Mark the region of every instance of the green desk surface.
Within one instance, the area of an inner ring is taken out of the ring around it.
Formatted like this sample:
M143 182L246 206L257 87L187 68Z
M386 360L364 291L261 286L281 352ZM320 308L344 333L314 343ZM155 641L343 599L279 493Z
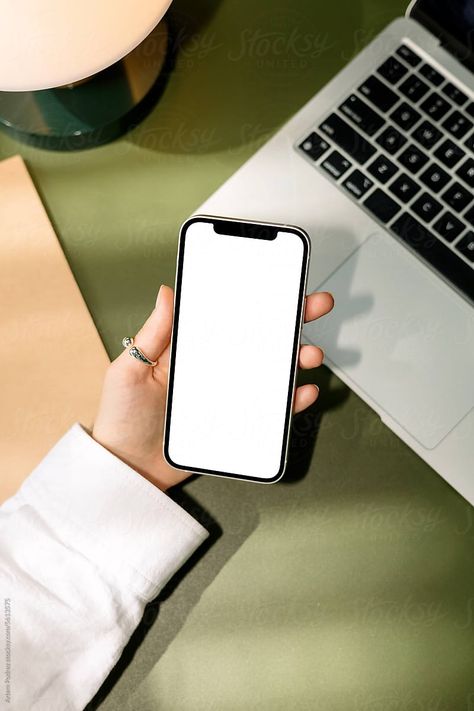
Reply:
M100 707L105 711L245 711L249 709L345 711L473 711L474 699L474 515L468 504L389 431L372 411L330 373L323 369L301 376L322 386L320 404L295 419L288 478L270 487L202 477L186 485L187 507L213 529L212 542L160 605L152 605L125 655L122 673ZM0 158L19 152L25 157L110 356L118 355L122 335L134 332L151 308L160 282L173 284L178 226L197 206L382 27L405 10L402 0L342 0L322 3L311 0L176 0L173 7L178 47L177 63L163 97L149 118L123 139L104 147L74 154L55 154L26 147L0 135Z

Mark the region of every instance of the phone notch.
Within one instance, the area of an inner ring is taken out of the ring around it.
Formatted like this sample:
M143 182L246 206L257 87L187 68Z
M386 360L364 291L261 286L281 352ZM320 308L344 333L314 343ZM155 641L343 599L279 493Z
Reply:
M250 223L227 220L216 220L212 222L215 233L228 236L238 236L246 238L258 239L270 241L275 239L280 228L266 224Z

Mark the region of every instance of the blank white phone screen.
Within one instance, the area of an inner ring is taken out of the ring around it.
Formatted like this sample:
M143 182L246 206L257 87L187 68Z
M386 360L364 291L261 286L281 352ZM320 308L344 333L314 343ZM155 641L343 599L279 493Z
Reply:
M297 322L304 258L303 236L293 232L279 231L273 240L216 234L212 222L194 222L188 227L185 235L169 431L168 454L173 462L181 466L237 476L270 479L280 475L290 383L291 368Z

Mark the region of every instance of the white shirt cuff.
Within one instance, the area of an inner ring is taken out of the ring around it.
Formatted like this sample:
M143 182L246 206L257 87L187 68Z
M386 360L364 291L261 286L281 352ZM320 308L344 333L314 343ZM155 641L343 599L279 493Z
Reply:
M79 424L75 424L59 441L24 482L19 492L23 499L40 513L64 544L79 551L95 563L101 571L113 576L118 584L129 586L146 601L151 600L205 539L210 534L197 521L165 494L90 437Z

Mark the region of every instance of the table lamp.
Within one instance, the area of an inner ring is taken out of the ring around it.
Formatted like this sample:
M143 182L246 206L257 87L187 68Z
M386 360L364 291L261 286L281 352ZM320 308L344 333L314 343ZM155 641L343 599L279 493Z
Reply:
M60 150L73 150L101 144L112 140L140 121L153 106L164 84L166 62L170 55L167 22L162 19L172 0L81 0L80 4L65 0L0 0L0 126L21 140L45 148Z

